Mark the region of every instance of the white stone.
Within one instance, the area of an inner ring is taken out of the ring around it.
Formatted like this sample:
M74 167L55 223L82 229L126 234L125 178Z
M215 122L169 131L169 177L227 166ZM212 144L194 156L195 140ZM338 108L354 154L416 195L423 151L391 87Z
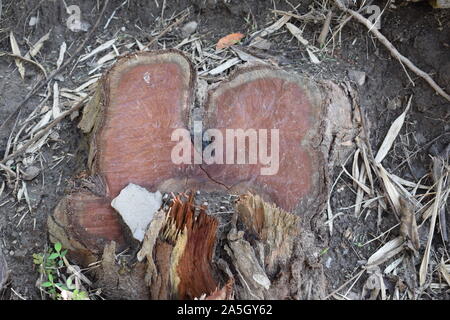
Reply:
M142 241L144 237L147 228L153 217L154 213L158 211L162 204L162 194L158 191L153 193L135 184L130 183L128 186L121 190L120 194L111 202L111 206L118 211L124 221L130 229L135 239Z
M187 37L195 32L198 26L198 24L196 21L193 21L186 23L182 28L181 30L184 37Z
M30 16L29 25L30 27L35 26L38 22L39 18L38 20L38 17L32 16L31 18Z

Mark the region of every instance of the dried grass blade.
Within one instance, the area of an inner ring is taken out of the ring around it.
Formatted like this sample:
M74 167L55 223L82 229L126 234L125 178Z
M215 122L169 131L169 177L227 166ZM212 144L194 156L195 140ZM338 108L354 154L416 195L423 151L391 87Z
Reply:
M391 148L402 127L407 113L409 109L411 104L412 96L410 96L407 106L405 110L392 124L377 154L376 153L375 161L378 165L385 157Z

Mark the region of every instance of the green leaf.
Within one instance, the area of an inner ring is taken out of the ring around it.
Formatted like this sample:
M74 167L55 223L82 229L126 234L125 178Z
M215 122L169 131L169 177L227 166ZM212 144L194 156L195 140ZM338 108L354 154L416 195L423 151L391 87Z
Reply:
M57 252L59 253L60 252L62 248L62 244L60 242L56 242L58 243L55 243L54 247L56 251Z
M54 279L53 275L50 273L49 272L48 277L49 281L53 283Z
M57 283L56 286L61 289L64 290L69 291L70 289L65 285L61 283Z
M52 253L48 258L48 260L53 260L59 257L59 254L57 253Z
M53 283L49 282L45 282L40 285L45 288L48 287L52 287L53 285Z
M64 250L60 253L60 257L62 258L63 257L67 254L68 250L66 249Z
M67 287L70 289L74 289L75 287L73 284L72 278L68 278L66 281Z

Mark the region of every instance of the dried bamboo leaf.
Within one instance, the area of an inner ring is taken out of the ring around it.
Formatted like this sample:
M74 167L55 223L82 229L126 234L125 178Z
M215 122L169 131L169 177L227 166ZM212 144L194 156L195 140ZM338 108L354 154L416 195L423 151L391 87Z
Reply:
M449 286L450 286L450 274L448 270L446 269L448 269L445 264L443 260L444 259L442 259L439 265L439 269L443 277Z
M294 25L290 23L286 23L286 27L297 40L305 46L307 47L309 45L309 41L304 38L303 39L302 32L299 28Z
M431 244L433 239L436 222L440 207L440 200L442 195L442 191L444 175L442 173L437 182L435 200L432 207L432 213L430 227L426 247L419 271L419 283L422 287L425 283L428 270L429 261L431 248ZM434 163L435 171L437 171L436 167L438 166L436 160ZM436 179L439 174L435 174Z
M22 57L19 47L12 31L10 33L10 42L12 50L12 52L14 55ZM24 79L25 73L25 68L23 65L22 61L18 58L16 58L15 61L15 63L18 68L18 70L22 79Z
M411 104L412 96L408 100L407 106L405 110L392 124L377 154L376 153L375 161L378 165L385 157L391 148L402 127L407 113L409 109Z
M321 62L313 52L308 48L306 48L306 49L312 63L313 62L315 64L320 64Z
M52 114L54 119L55 119L61 114L61 110L59 106L59 90L58 83L55 81L53 85L53 99Z
M378 164L377 166L379 170L380 175L382 179L383 184L389 200L393 208L398 215L400 212L400 194L396 186L392 183L388 173L381 164Z
M371 256L368 260L366 267L368 269L375 267L382 263L383 263L402 251L404 242L403 238L400 236L391 240L384 245Z
M116 39L112 39L99 46L93 50L89 53L83 56L80 60L80 62L84 61L88 59L98 53L107 49L113 45L115 43Z
M59 55L57 61L57 68L58 70L61 66L63 62L65 53L66 52L67 46L66 42L63 42L60 47Z
M35 57L39 52L43 46L45 41L47 41L49 38L51 31L51 29L49 32L42 37L34 44L30 50L25 56L27 58L31 57Z
M37 62L26 58L19 55L9 53L5 52L0 52L0 56L5 55L15 58L15 60L23 61L34 65L40 69L43 73L45 77L47 77L47 73L43 66Z
M228 69L237 64L241 61L240 58L236 57L231 59L230 59L223 63L217 67L213 69L208 72L211 75L216 75L221 73Z

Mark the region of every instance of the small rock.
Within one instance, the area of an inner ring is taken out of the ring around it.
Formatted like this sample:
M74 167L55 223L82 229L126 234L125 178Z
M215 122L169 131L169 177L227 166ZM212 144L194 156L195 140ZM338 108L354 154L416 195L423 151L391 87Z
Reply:
M32 16L31 18L30 16L29 25L30 27L34 26L38 23L39 19L38 17Z
M348 73L349 79L354 82L359 86L361 86L365 83L366 77L366 73L361 71L351 70L349 70Z
M187 37L194 33L196 30L198 26L198 24L196 21L192 21L187 23L181 28L181 30L183 37Z
M111 206L118 211L124 221L130 229L135 239L142 241L148 225L151 221L155 212L162 206L162 194L158 191L154 193L149 192L144 188L131 183L128 186L121 190L120 194L111 202Z
M40 172L40 168L39 168L35 166L28 166L23 173L23 179L28 181L32 180L37 177Z
M332 258L330 257L329 256L325 264L325 265L328 270L331 266Z
M126 30L126 27L122 27L121 30L123 32L127 31Z

